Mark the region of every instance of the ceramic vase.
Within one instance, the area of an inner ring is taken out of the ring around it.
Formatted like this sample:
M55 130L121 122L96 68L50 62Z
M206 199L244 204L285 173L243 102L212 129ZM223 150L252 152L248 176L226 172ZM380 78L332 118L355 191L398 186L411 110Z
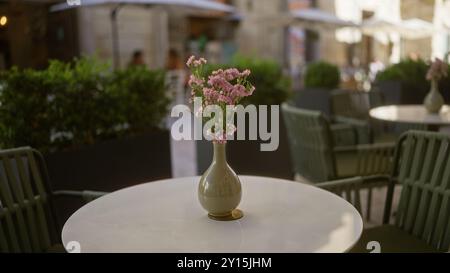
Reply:
M238 177L231 167L228 165L226 157L226 144L214 142L214 153L213 160L210 166L202 176L198 188L198 199L203 208L207 211L210 218L217 220L234 220L242 217L242 212L236 209L240 202L242 194L241 183Z
M439 112L444 104L444 100L438 89L438 83L436 80L432 80L431 83L431 89L430 91L425 98L424 103L425 108L426 108L429 113L434 114L439 113Z

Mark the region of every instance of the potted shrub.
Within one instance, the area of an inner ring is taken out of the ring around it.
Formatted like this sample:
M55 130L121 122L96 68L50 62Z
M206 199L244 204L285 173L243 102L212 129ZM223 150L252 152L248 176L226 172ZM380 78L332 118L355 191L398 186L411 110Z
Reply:
M378 73L376 79L375 88L379 90L384 96L386 104L422 104L425 97L430 88L430 83L426 80L426 76L429 66L422 60L417 60L406 59L385 69L384 71Z
M8 148L27 145L39 148L46 152L52 147L51 138L51 126L54 118L49 114L50 105L49 96L51 95L52 83L46 78L44 73L30 69L20 70L16 68L12 68L11 70L1 73L0 82L0 142L1 148Z
M45 153L51 180L55 189L86 189L110 191L151 180L171 176L170 145L170 133L159 126L166 114L169 101L165 94L165 76L163 71L151 71L141 68L113 72L108 64L100 62L92 58L80 58L71 63L52 61L47 69L39 71L13 69L4 73L1 78L0 107L1 148L24 146L31 146Z
M253 141L249 140L229 141L227 151L227 155L232 166L235 171L240 174L257 175L287 178L292 178L293 172L291 168L288 142L284 122L280 112L280 123L279 127L280 133L279 146L277 150L272 152L264 152L260 151L261 140ZM233 59L230 64L222 65L210 65L207 70L215 70L219 68L227 68L234 67L240 70L250 69L251 73L248 79L256 88L252 96L247 97L242 99L242 104L266 105L279 105L287 100L291 98L290 79L283 75L281 66L273 61L236 55ZM208 145L207 141L197 141L197 147L198 173L201 174L209 167L212 155L211 145ZM249 122L247 116L246 125Z
M308 65L304 78L304 89L300 91L296 94L295 102L298 107L314 110L318 110L330 116L330 92L339 87L340 81L340 72L338 67L332 64L322 61Z

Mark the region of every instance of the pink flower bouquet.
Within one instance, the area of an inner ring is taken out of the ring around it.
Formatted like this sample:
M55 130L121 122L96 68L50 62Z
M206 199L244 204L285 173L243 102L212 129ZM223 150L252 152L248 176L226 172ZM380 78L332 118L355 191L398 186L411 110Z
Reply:
M196 59L193 55L187 61L187 65L191 71L190 78L188 84L191 89L191 103L196 98L200 97L202 100L202 109L210 105L216 105L225 111L226 106L233 106L238 105L242 98L249 96L254 92L255 88L247 79L251 72L247 69L242 72L235 68L214 70L210 75L204 75L204 66L207 62L204 58ZM215 134L213 132L213 140L217 142L226 142L227 134L222 132L226 131L225 128L233 125L222 122L223 127Z
M448 76L448 64L437 58L435 60L431 65L426 76L427 80L432 81L438 81Z

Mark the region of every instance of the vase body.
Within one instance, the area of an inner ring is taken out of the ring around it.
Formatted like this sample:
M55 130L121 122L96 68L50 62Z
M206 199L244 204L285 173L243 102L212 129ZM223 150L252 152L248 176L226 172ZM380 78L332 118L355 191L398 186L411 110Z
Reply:
M236 209L240 202L242 194L241 184L238 177L228 164L226 158L226 144L214 143L214 153L213 160L210 166L201 177L198 189L198 195L199 201L202 206L208 213L211 217L226 217L231 215L234 209Z
M440 110L444 104L444 100L438 89L438 84L436 80L432 80L431 83L431 89L430 91L425 98L424 103L425 108L426 108L429 113L439 113Z

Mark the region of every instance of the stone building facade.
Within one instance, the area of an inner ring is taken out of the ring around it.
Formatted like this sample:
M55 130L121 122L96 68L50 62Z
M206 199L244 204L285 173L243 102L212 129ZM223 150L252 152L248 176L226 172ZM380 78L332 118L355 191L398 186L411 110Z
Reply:
M347 44L337 41L336 39L335 30L324 30L320 32L320 39L319 43L320 49L320 58L336 64L343 65L348 62L347 49ZM317 3L317 8L336 15L335 3L334 1L326 0L319 0Z
M146 64L150 67L156 68L164 66L165 56L160 52L164 52L168 46L168 18L167 13L157 8L147 9L141 7L129 6L123 6L117 13L118 36L120 63L120 67L125 67L130 60L134 50L143 50ZM78 37L80 49L80 54L95 55L105 59L111 59L113 55L112 27L110 18L111 14L111 8L103 7L82 7L77 10L78 14Z
M287 11L287 0L234 0L233 3L244 18L241 22L236 35L236 40L240 52L249 55L255 55L260 57L273 59L282 62L285 57L285 28L277 24L273 24L270 20L265 20L265 18L270 18L274 16L280 16Z
M340 0L348 2L354 2L353 6L358 6L361 14L360 19L367 19L367 16L375 16L389 20L405 20L415 18L421 19L434 24L438 31L430 37L412 40L390 37L390 41L365 36L356 44L352 45L337 41L335 31L321 30L319 34L318 57L343 66L351 62L350 50L360 56L363 63L367 63L374 59L378 59L385 63L396 62L406 57L417 56L426 59L436 56L442 58L445 52L450 51L450 34L439 29L443 27L450 29L450 0L380 0L376 1L366 0ZM279 27L275 31L270 22L262 23L260 17L281 14L285 11L286 0L275 0L271 1L257 0L235 0L240 10L251 1L257 2L259 7L255 16L247 18L240 28L247 38L240 48L245 52L255 51L278 60L282 60L282 51L286 49L283 40L283 29ZM338 15L336 8L338 0L311 0L316 8Z
M151 68L165 68L169 48L175 50L181 59L185 59L190 52L190 41L200 38L205 33L205 39L212 41L216 39L231 39L228 31L233 25L220 14L204 12L187 12L175 7L164 7L160 6L149 8L138 6L123 6L118 12L117 17L121 67L125 67L134 50L143 50L146 64ZM112 57L112 37L110 17L111 7L87 7L78 9L79 40L80 48L80 54L96 54L105 59ZM217 29L212 32L212 28ZM205 32L200 34L197 32Z
M403 19L418 18L434 23L438 26L450 26L450 0L377 0L379 8L366 3L375 3L370 0L220 0L236 7L240 18L232 23L223 18L215 18L186 16L176 8L148 8L133 6L122 6L117 16L121 67L125 67L133 51L139 49L144 52L145 60L149 67L156 68L165 67L168 48L174 48L183 59L190 53L189 41L198 38L200 32L207 32L208 39L217 39L228 40L235 44L238 52L275 60L286 66L289 62L287 26L278 24L269 18L281 18L288 11L290 3L298 1L340 16L337 6L340 2L354 2L360 9L359 20L366 14L388 13L389 18L393 14ZM16 1L0 5L0 13L10 14L11 20L7 27L0 28L0 49L4 47L10 63L25 67L43 67L49 57L70 60L73 56L95 54L105 59L112 59L112 36L110 16L111 7L83 7L63 12L53 13L48 12L48 6L58 0L48 0L41 3ZM387 63L406 57L413 53L425 58L436 56L442 57L445 51L450 49L450 36L446 33L438 33L432 37L411 41L402 39L392 43L383 43L376 39L364 37L357 43L351 44L338 41L335 30L321 30L316 33L314 57L306 60L323 59L342 66L351 64L353 55L359 56L364 64L375 58ZM397 52L397 56L393 59L393 51ZM395 8L400 11L391 13Z
M402 19L418 18L429 22L433 22L434 18L435 8L435 4L436 4L434 0L408 0L404 1L401 1L401 11ZM427 38L412 40L402 40L402 57L407 57L412 54L416 55L423 58L430 58L432 53L432 37Z

